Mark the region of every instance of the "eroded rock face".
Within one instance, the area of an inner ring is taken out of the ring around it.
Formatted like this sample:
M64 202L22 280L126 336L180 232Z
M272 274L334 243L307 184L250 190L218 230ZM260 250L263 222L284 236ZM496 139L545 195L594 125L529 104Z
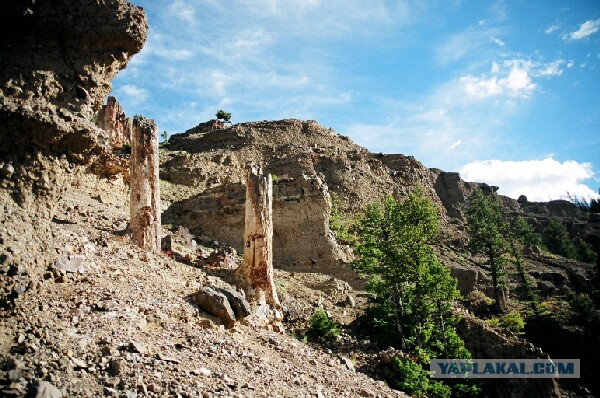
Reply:
M183 134L171 136L169 149L180 150L164 157L161 166L161 178L177 185L166 185L164 199L172 203L163 216L164 222L187 226L194 232L234 246L239 251L243 249L245 174L246 163L262 164L264 172L273 174L274 184L273 188L274 264L292 269L331 273L341 277L352 276L348 268L338 267L340 260L348 260L348 253L338 246L330 233L328 225L332 206L331 193L335 193L347 210L360 209L368 203L391 194L402 197L418 185L423 187L426 194L440 204L430 183L428 170L412 157L400 155L376 155L313 121L283 120L279 121L246 123L226 128L206 122Z
M489 326L484 321L463 312L457 330L464 341L467 348L475 359L494 359L498 358L517 359L549 359L548 355L541 350L526 341L515 336L508 336L500 333ZM498 397L526 396L535 397L561 397L557 382L553 379L498 379L487 381L485 392L487 396Z
M142 9L122 0L107 0L100 3L94 0L60 1L49 2L8 0L3 3L0 19L0 170L4 170L0 180L0 277L1 281L0 305L6 307L26 288L35 288L36 281L51 260L46 256L53 251L49 226L58 200L77 175L99 156L105 153L108 142L107 134L92 124L91 118L111 88L110 81L127 63L131 56L140 50L146 38L147 23ZM9 272L16 267L20 272Z
M120 104L115 97L109 96L105 105L103 105L97 116L96 125L102 129L109 133L109 144L112 149L120 149L127 144L131 144L131 140L133 127L133 121L131 118L127 118Z

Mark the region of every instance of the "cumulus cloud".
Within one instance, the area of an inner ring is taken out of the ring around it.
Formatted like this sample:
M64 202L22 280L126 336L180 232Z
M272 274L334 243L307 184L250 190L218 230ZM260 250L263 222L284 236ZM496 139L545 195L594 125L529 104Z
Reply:
M507 60L501 65L497 63L492 63L491 75L486 75L474 76L470 75L464 76L459 79L465 93L469 96L479 99L492 96L505 95L511 97L527 97L535 90L537 85L533 82L531 73L533 64L530 61L514 59L516 60Z
M591 163L579 163L572 160L560 162L550 157L541 160L509 161L491 160L471 162L461 167L459 171L463 179L467 181L483 182L500 187L499 193L516 199L521 195L526 195L530 201L545 201L564 198L567 193L588 199L599 196L583 182L595 176Z
M561 65L565 63L565 61L561 59L559 59L550 63L542 65L539 69L539 75L542 76L560 76L562 73ZM567 67L569 67L568 64Z
M561 67L566 61L559 59L548 63L536 62L524 59L511 59L506 60L501 63L493 62L489 73L476 76L472 75L463 76L459 78L459 82L465 94L472 98L479 99L498 96L504 96L512 98L525 98L530 96L536 89L538 84L534 82L534 78L545 77L554 77L562 75L563 71Z
M582 23L578 30L568 33L566 33L562 36L564 40L570 41L581 40L586 38L599 31L600 29L600 18L595 20L589 20Z

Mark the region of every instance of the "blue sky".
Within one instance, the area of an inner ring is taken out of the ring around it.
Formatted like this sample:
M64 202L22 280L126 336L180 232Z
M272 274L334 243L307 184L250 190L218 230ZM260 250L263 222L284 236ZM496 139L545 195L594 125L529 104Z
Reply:
M412 154L426 166L460 172L464 179L499 185L501 193L514 197L523 194L536 201L562 197L567 192L589 198L597 192L600 180L600 1L511 1L277 0L133 0L147 11L150 26L149 39L142 51L113 82L113 92L129 115L143 114L156 120L160 130L177 134L213 117L218 108L233 113L233 123L288 118L313 119L375 152Z

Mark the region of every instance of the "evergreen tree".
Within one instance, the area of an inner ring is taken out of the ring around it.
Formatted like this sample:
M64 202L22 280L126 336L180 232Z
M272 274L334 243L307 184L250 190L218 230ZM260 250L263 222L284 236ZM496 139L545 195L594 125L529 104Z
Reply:
M575 259L577 256L577 251L575 246L571 239L565 226L560 221L553 219L548 224L543 233L543 242L550 252L567 258Z
M223 110L219 110L216 114L217 120L222 120L226 123L227 123L231 122L232 114Z
M470 243L471 250L486 257L486 264L489 268L491 275L497 310L503 313L506 309L507 299L506 276L505 272L506 260L505 255L508 249L507 235L508 227L501 203L497 196L487 196L479 189L475 189L471 196L467 215L467 227L471 238Z
M511 219L509 234L507 235L509 240L511 253L513 256L521 284L525 290L527 298L529 301L534 312L538 312L538 296L531 277L527 274L525 262L521 254L522 250L521 245L528 246L537 246L541 245L541 238L524 217L516 216Z

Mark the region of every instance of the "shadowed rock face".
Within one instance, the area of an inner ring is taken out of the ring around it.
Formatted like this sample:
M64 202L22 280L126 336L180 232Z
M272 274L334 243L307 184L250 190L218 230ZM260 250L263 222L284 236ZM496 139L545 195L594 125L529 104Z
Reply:
M107 151L108 135L92 123L91 119L111 89L111 80L142 47L146 38L147 24L143 10L123 0L56 0L52 1L8 0L3 2L0 17L0 171L0 276L0 306L10 306L14 298L26 290L35 287L35 282L52 259L47 256L53 252L50 223L60 198L82 169Z
M25 147L33 146L30 151L50 149L62 152L70 151L78 153L100 144L95 136L97 130L86 125L111 89L111 80L142 47L146 38L147 26L143 10L122 0L110 0L99 2L95 0L24 1L8 0L3 3L3 10L0 20L0 109L3 126L11 119L10 129L2 128L0 138L0 154L13 153L16 146ZM32 131L36 121L42 131ZM70 133L78 137L66 137Z

